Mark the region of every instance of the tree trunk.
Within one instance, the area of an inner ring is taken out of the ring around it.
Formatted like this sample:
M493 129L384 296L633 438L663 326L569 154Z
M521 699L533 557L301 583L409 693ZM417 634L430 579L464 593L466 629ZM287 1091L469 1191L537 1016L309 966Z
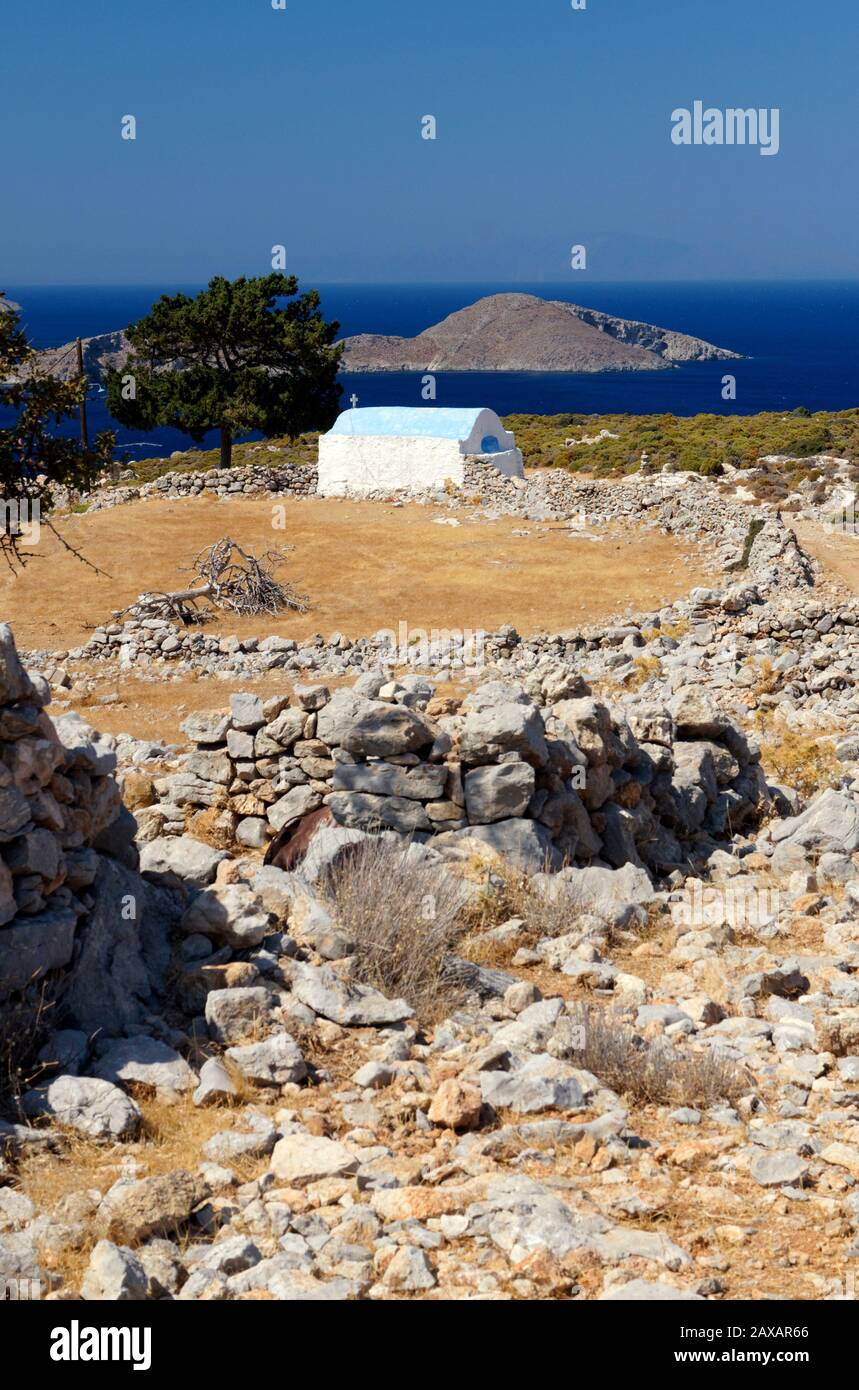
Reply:
M228 468L231 466L232 454L232 434L230 429L226 426L222 426L220 432L220 468Z

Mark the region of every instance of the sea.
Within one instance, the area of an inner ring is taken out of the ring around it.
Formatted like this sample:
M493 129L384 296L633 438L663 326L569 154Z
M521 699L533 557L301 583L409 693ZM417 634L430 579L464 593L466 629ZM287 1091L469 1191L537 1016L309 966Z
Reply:
M356 397L358 405L488 406L501 415L517 413L744 414L805 408L811 411L859 408L859 282L720 282L570 283L380 285L317 284L325 317L339 321L341 336L362 333L413 335L487 294L518 291L570 302L694 335L744 355L740 362L693 363L658 372L560 373L436 373L434 402L424 398L422 373L342 374L344 408ZM197 293L199 285L5 287L8 298L22 305L22 321L34 346L44 348L128 326L142 316L162 293ZM118 460L157 458L190 446L190 439L176 430L130 431L109 419L102 390L92 387L88 405L90 430L115 429ZM736 399L724 398L723 379L728 373L736 378ZM214 447L218 439L214 431L200 447ZM74 434L75 422L61 428Z

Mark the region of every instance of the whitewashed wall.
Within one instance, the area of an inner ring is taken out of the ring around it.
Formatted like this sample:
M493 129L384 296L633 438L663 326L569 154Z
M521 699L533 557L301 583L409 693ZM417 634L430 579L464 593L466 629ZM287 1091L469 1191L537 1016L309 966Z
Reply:
M457 441L447 439L355 436L329 434L321 437L319 443L319 473L318 492L322 495L364 494L381 489L420 491L429 488L443 489L447 479L456 485L463 483L464 459Z
M489 455L480 455L479 446L464 451L458 441L436 438L378 437L329 434L319 438L318 494L323 496L364 495L380 490L423 492L429 489L443 490L447 481L458 487L463 483L466 457L480 457L506 476L524 477L523 459L520 450L514 447ZM513 437L502 430L500 444Z

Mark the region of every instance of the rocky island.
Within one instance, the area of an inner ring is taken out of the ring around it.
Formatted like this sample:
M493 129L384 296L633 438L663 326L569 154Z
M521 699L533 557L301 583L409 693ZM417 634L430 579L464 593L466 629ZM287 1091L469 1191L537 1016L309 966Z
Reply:
M737 359L740 355L698 338L557 300L551 301L527 294L507 293L484 297L412 338L365 334L344 339L343 368L349 372L394 371L489 371L580 372L664 370L682 362Z
M343 339L343 370L350 373L414 371L583 372L664 370L685 362L739 359L741 355L696 337L561 301L549 301L529 294L505 293L485 297L410 338L391 335L359 334ZM121 368L131 349L124 331L120 330L82 339L84 366L90 381L101 382L109 367ZM74 375L77 367L67 344L39 354L46 369L64 379Z

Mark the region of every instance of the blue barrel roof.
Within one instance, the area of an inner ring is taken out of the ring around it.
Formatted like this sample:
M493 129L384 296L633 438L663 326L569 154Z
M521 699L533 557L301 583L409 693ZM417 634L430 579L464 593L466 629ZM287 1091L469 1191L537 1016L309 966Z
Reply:
M471 434L477 420L486 408L426 408L392 406L349 409L340 414L330 433L339 435L419 437L444 438L460 441L467 439Z

